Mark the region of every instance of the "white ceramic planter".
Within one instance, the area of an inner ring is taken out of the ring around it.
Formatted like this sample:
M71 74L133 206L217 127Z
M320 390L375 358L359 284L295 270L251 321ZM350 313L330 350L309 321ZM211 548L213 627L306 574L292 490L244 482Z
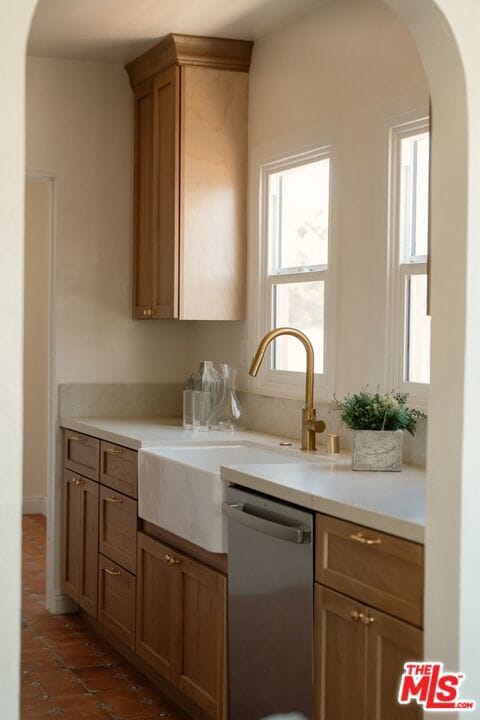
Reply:
M352 469L360 471L402 471L402 456L403 434L403 430L391 431L353 430Z

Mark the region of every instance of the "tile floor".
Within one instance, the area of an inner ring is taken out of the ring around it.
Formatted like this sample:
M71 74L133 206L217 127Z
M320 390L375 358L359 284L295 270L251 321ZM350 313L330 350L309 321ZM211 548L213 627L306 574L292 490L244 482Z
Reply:
M45 609L45 568L46 522L43 515L24 516L23 548L22 660L21 720L52 720L57 716L70 720L150 720L161 718L172 720L189 720L188 716L117 653L110 645L93 633L78 615L52 616Z

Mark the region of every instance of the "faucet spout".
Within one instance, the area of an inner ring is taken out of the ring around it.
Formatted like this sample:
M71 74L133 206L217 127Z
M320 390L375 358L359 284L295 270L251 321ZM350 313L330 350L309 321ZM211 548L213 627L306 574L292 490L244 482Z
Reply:
M266 334L260 342L259 346L250 366L249 374L254 377L257 375L267 349L271 342L280 336L288 335L296 338L302 342L306 352L305 406L302 415L302 449L311 451L316 449L316 441L315 437L317 432L323 432L325 428L325 423L321 420L316 421L316 412L314 408L314 349L308 337L302 332L294 328L284 327L275 329Z

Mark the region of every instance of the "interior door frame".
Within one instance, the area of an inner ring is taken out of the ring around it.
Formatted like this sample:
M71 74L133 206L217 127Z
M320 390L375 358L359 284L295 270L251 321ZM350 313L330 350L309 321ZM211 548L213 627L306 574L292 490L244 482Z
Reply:
M26 171L25 182L47 182L49 187L49 200L50 228L48 246L49 257L48 264L48 346L47 369L47 436L46 499L47 536L46 555L46 608L54 613L59 612L58 605L59 592L57 578L60 560L58 556L59 539L61 532L61 494L56 492L56 478L60 448L58 440L59 432L57 413L58 395L56 377L55 348L55 314L56 280L57 214L57 178L54 173L46 171Z

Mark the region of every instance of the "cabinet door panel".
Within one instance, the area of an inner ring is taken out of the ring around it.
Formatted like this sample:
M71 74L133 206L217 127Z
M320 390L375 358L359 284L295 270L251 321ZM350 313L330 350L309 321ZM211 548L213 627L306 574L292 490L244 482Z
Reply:
M403 664L409 660L421 660L423 656L423 633L417 628L370 608L368 612L372 620L368 628L367 692L367 720L420 720L422 713L418 705L412 704L406 706L400 705L396 702L400 678L403 670Z
M180 105L179 82L179 68L173 65L156 76L154 83L153 130L153 176L154 180L153 197L154 248L153 313L156 318L178 318L178 281L179 223L179 161L180 157L179 142Z
M65 467L74 472L93 480L98 480L99 474L99 454L100 442L98 439L75 432L76 431L64 430L64 461Z
M177 568L180 600L178 604L176 628L177 646L175 656L175 680L179 689L191 698L214 718L223 718L225 661L226 579L222 574L186 557L175 554L178 561ZM182 632L177 631L182 626Z
M423 557L424 551L422 545L318 513L316 519L316 580L327 586L415 625L421 626L423 618L423 580L424 570Z
M119 564L134 574L136 570L137 508L137 501L101 485L100 496L100 527L99 548L101 553Z
M100 483L136 499L137 497L137 452L121 446L102 441L100 449Z
M352 600L315 583L315 619L314 623L315 667L316 720L365 720L366 687L365 674L367 646L367 626L352 617L352 613L365 613L365 607Z
M76 485L77 476L69 470L64 470L63 499L63 579L64 589L68 596L78 603L79 595L79 566L80 562L79 549L79 500L78 489Z
M135 637L135 576L125 570L100 554L99 559L99 576L98 585L99 589L98 608L98 619L101 624L117 636L119 640L133 648Z
M142 533L138 533L137 582L137 612L136 635L136 651L142 657L165 678L171 679L174 647L173 646L175 612L174 607L178 599L174 596L175 572L168 560L172 550Z
M148 81L137 87L135 91L134 195L134 238L133 261L133 317L138 318L149 318L153 302L153 258L152 215L152 185L153 128L152 124L153 108L153 93L152 82Z
M80 552L79 569L79 586L78 601L79 605L92 615L97 618L97 594L98 572L98 540L99 534L98 530L99 514L99 484L90 480L81 478L77 488L79 507L79 534L77 540Z

